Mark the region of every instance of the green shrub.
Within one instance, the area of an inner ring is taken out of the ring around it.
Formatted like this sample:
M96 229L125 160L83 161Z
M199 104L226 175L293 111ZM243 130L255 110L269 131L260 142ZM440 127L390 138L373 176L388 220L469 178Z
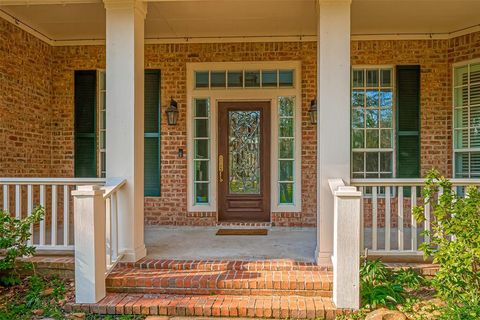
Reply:
M369 261L365 260L360 270L361 288L361 297L362 307L367 308L374 309L380 306L385 306L389 308L393 308L397 305L406 302L410 293L405 289L418 289L424 283L424 279L416 272L412 269L402 270L393 270L389 269L379 260Z
M44 218L44 209L41 207L37 207L27 218L19 219L11 216L8 212L0 210L0 250L2 257L0 260L0 285L12 285L18 283L19 281L16 271L16 262L18 257L32 256L36 250L33 246L29 246L27 242L31 235L30 230L31 226Z
M477 187L468 187L465 191L465 198L457 194L457 189L452 187L452 183L435 171L428 172L424 194L425 202L431 206L432 216L436 218L431 224L431 231L424 231L431 239L430 243L424 243L420 246L425 255L433 257L433 262L439 264L439 270L431 282L440 297L444 299L449 306L444 310L448 313L448 319L480 319L480 193ZM424 205L414 208L414 214L418 222L424 222ZM440 190L444 191L438 196Z

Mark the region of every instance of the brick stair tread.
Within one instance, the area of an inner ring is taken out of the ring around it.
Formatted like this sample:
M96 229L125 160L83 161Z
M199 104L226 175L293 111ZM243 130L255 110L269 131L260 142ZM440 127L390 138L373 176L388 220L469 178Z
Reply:
M96 304L83 304L67 303L65 307L66 311L80 311L101 314L133 314L179 316L201 316L206 317L215 316L261 318L270 318L317 319L335 319L336 315L343 314L349 311L336 309L331 298L319 297L289 296L256 296L192 295L145 294L108 293L106 297Z
M186 270L204 270L219 271L223 270L266 271L291 271L295 270L308 271L328 271L327 267L317 265L313 262L298 261L287 259L261 260L250 261L246 260L182 260L160 259L155 259L145 258L133 263L120 262L119 267L133 267L145 269Z
M129 268L117 268L107 277L107 289L112 292L127 292L197 294L278 294L284 295L289 294L316 295L331 296L333 274L331 272L321 271L237 271L233 270L221 271L164 270Z

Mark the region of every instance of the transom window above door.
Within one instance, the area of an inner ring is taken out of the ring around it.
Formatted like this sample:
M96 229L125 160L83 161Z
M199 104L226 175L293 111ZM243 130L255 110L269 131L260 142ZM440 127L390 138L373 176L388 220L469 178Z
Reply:
M195 71L194 82L195 89L230 88L293 88L295 72L294 70L272 69L265 70L253 69L247 69L243 70L217 70Z

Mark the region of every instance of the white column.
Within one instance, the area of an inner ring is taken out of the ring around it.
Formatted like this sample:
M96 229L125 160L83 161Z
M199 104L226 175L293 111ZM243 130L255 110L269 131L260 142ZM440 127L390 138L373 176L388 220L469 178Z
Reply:
M119 249L124 255L124 259L128 261L135 261L145 256L146 252L144 241L144 24L146 13L146 3L138 0L104 0L106 11L106 92L107 113L106 140L107 160L106 171L107 178L125 177L128 183L118 192L118 203Z
M318 47L317 68L318 90L317 95L318 117L317 126L317 211L317 263L322 264L331 264L331 257L333 249L333 197L328 184L328 178L340 178L348 184L350 180L350 32L350 10L351 0L318 0L318 28L317 37Z
M79 186L77 190L71 191L74 198L74 212L75 266L75 295L77 303L96 303L105 297L106 291L105 282L106 260L105 237L106 233L105 224L105 201L103 198L104 191L98 186Z
M334 193L334 246L333 267L333 301L337 308L344 308L357 310L360 306L360 237L360 213L361 193L354 187L340 186Z

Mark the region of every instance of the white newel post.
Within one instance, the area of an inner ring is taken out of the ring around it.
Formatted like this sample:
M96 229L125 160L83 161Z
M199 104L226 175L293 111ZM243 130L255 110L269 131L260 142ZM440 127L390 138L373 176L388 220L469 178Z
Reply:
M106 144L107 155L106 172L107 179L121 177L127 180L125 187L118 191L118 230L119 252L123 253L124 260L131 261L139 260L146 255L144 240L144 23L146 15L146 3L138 0L104 0L106 11L106 100L107 105Z
M104 192L99 186L80 186L75 190L71 192L74 198L74 212L75 266L75 281L76 303L96 303L105 297L106 292L105 283L106 261L105 236L106 232L105 203L103 196Z
M328 178L341 178L348 185L350 180L350 10L351 0L318 0L318 38L317 77L318 81L317 92L318 119L317 124L317 243L316 255L318 264L331 264L331 258L333 250L333 196L329 187Z
M360 278L359 274L360 262L360 216L361 192L354 187L340 186L334 193L334 242L333 269L333 301L337 308L359 309L360 305Z

